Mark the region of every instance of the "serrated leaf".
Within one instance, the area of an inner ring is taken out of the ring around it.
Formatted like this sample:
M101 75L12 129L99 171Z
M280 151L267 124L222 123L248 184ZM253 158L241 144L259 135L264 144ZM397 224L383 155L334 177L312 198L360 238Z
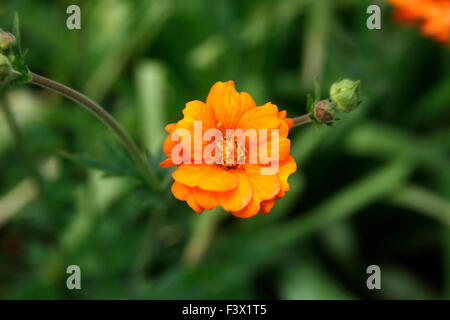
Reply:
M70 154L65 152L60 152L64 157L86 167L100 170L104 172L106 176L123 176L136 178L140 180L144 180L140 172L135 165L121 147L115 146L106 141L103 144L106 154L105 158L98 157L87 155Z
M152 169L153 172L159 172L163 173L167 171L159 165L162 160L160 157L157 157L155 156L149 151L147 149L145 153L148 166Z
M117 165L113 163L101 159L86 155L71 155L67 158L77 163L90 168L102 170L106 175L115 176L128 176L127 172Z
M123 172L125 173L124 175L132 176L142 178L141 173L129 156L122 147L116 144L109 141L108 139L103 142L104 149L108 158L112 160L116 165L121 167Z

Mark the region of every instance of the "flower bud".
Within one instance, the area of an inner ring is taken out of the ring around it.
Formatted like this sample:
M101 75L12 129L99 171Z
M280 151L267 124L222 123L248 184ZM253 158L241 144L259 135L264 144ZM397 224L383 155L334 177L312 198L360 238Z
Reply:
M313 112L314 118L318 121L322 123L328 123L335 119L336 111L336 106L333 102L328 99L324 100L322 100L315 103L313 108Z
M0 84L4 84L2 83L5 82L10 78L12 72L12 68L11 64L8 59L4 55L0 54Z
M10 33L4 31L0 29L0 49L1 51L5 51L9 49L16 41L16 38Z
M354 81L347 79L345 79L340 81L333 84L330 89L330 97L332 101L336 104L339 111L346 112L350 112L359 106L361 102L360 95L360 81Z

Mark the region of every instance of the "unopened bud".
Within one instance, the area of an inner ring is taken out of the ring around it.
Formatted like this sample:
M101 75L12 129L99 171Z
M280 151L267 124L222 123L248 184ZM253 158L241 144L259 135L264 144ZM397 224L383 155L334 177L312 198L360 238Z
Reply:
M4 31L0 29L0 49L1 51L5 51L9 49L16 41L16 38L10 33Z
M346 112L350 112L359 106L361 102L360 95L360 81L354 81L346 79L340 81L333 84L330 89L330 96L331 100L335 103L339 111Z
M336 105L331 101L327 99L315 103L313 108L313 113L316 120L322 123L328 123L335 119L336 111Z
M8 58L1 54L0 55L0 84L1 84L7 81L10 77L12 73L12 68L11 64L8 59Z

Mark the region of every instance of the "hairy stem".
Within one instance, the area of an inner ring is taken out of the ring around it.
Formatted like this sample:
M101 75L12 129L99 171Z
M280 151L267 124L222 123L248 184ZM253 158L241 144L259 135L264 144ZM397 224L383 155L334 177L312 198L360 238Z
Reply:
M293 126L293 127L297 127L308 123L312 122L312 121L309 116L309 114L306 114L301 116L293 118L294 125Z
M142 154L134 141L118 122L104 109L98 104L86 96L62 84L31 72L32 79L32 83L55 92L66 97L88 109L92 113L100 120L111 130L112 130L126 149L134 161L141 170L147 182L153 190L159 190L160 187L155 175L151 170Z

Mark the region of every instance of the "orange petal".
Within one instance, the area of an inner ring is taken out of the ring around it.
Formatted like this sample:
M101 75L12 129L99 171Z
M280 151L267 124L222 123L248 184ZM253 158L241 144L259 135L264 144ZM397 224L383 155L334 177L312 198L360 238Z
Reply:
M227 170L214 165L198 164L181 164L172 175L175 180L189 187L197 187L209 191L228 191L237 187L237 178Z
M266 142L265 144L261 143L261 145L256 149L259 151L258 156L262 154L260 150L264 150L264 151L268 158L269 156L271 159L272 152L277 153L278 153L278 162L282 162L284 160L289 156L290 152L290 145L291 143L289 139L281 136L279 136L278 141L278 145L274 145L272 151L272 142L270 137L268 137ZM249 150L249 158L255 152L256 148L254 148ZM261 159L258 159L259 163L261 163Z
M235 211L231 212L234 216L241 218L249 218L256 215L260 209L260 201L256 200L253 198L247 206L243 209L239 211Z
M208 210L213 209L220 205L227 211L238 211L244 208L251 201L253 193L250 182L244 172L230 171L236 176L238 183L237 188L226 192L218 192L208 191L198 188L191 188L191 192L199 205Z
M257 107L250 95L244 92L238 93L235 89L233 80L226 82L217 82L212 88L207 98L206 103L214 109L216 119L226 128L236 128L240 118L247 111Z
M188 205L196 212L198 213L202 213L204 210L204 208L199 205L194 199L195 198L189 198L191 199L187 200Z
M176 123L172 123L167 125L166 124L165 130L169 133L173 132L176 128L177 124L176 126Z
M237 177L238 183L238 187L231 191L224 193L222 203L222 207L227 211L237 211L241 210L248 205L251 200L253 195L252 186L249 180L244 172L234 172L235 176Z
M166 155L169 159L164 160L160 165L161 167L166 168L171 166L175 164L170 160L171 156L171 152L173 148L177 143L178 142L171 141L171 134L176 127L175 123L170 125L166 126L167 131L170 132L168 137L164 140L163 145L163 150ZM170 129L167 128L171 125Z
M199 101L192 101L188 103L183 111L185 113L185 117L176 123L176 129L186 129L190 135L190 140L185 141L182 137L180 139L184 146L188 148L190 143L191 156L190 158L192 164L194 162L195 152L196 151L195 146L197 145L201 146L201 150L199 150L199 159L201 160L204 147L210 142L206 141L203 141L203 134L208 129L215 126L216 121L212 110L209 106ZM175 133L172 131L164 142L163 147L165 153L170 159L172 150L180 141L172 141L172 135ZM197 130L197 134L195 134L195 121L201 121L199 130Z
M175 165L170 158L168 159L167 159L161 162L160 165L162 168L166 168L171 167Z
M176 198L180 200L185 201L189 198L190 192L190 188L176 181L174 181L174 182L172 185L171 190L175 198Z
M267 129L277 129L279 126L281 120L278 117L278 107L270 103L266 103L265 105L252 109L244 113L241 118L238 124L238 128L244 129L244 131L250 128Z
M294 123L293 119L289 118L285 118L287 119L284 119L284 121L288 126L290 130L293 126L294 124Z
M282 120L281 122L280 120L279 131L279 136L282 137L287 137L290 129L286 121Z
M173 194L175 198L180 199L178 200L186 201L191 208L198 213L202 213L204 209L195 199L193 194L193 190L190 188L176 181L173 182L171 189Z
M293 120L289 118L287 118L287 111L283 110L278 113L278 117L287 125L289 129L292 128L293 124Z
M289 139L279 136L279 146L278 150L279 154L279 160L280 162L284 160L289 156L290 152L290 145L291 143Z
M260 204L260 213L264 215L265 214L269 213L272 209L274 205L275 201L276 200L265 200L267 201L262 201Z
M275 200L281 199L282 198L285 196L286 192L281 189L280 191L275 198Z
M193 195L197 203L204 208L210 210L215 208L220 205L223 198L223 192L217 192L207 191L199 188L195 188L193 191Z
M168 137L165 140L163 144L163 150L165 154L169 157L171 156L171 152L173 148L178 142L176 141L171 141L171 132Z
M200 101L191 101L186 104L185 110L184 108L183 113L185 116L187 118L199 121L202 121L202 125L203 131L205 131L210 128L216 127L216 121L213 109L208 105Z
M248 218L253 216L260 212L263 214L267 214L272 208L275 202L275 197L281 193L280 181L277 175L260 175L260 166L248 165L246 167L246 173L252 185L253 193L253 197L249 204L243 209L239 211L232 211L232 214L241 218ZM284 166L284 170L289 171L290 160L285 160Z
M256 165L248 165L244 168L252 186L253 194L253 199L264 200L268 200L273 198L279 193L280 189L280 183L279 179L277 175L261 175L261 167Z
M288 156L280 165L278 173L279 178L281 185L281 190L284 191L288 191L289 189L289 185L287 181L290 174L294 173L296 171L297 167L296 163L292 156Z

